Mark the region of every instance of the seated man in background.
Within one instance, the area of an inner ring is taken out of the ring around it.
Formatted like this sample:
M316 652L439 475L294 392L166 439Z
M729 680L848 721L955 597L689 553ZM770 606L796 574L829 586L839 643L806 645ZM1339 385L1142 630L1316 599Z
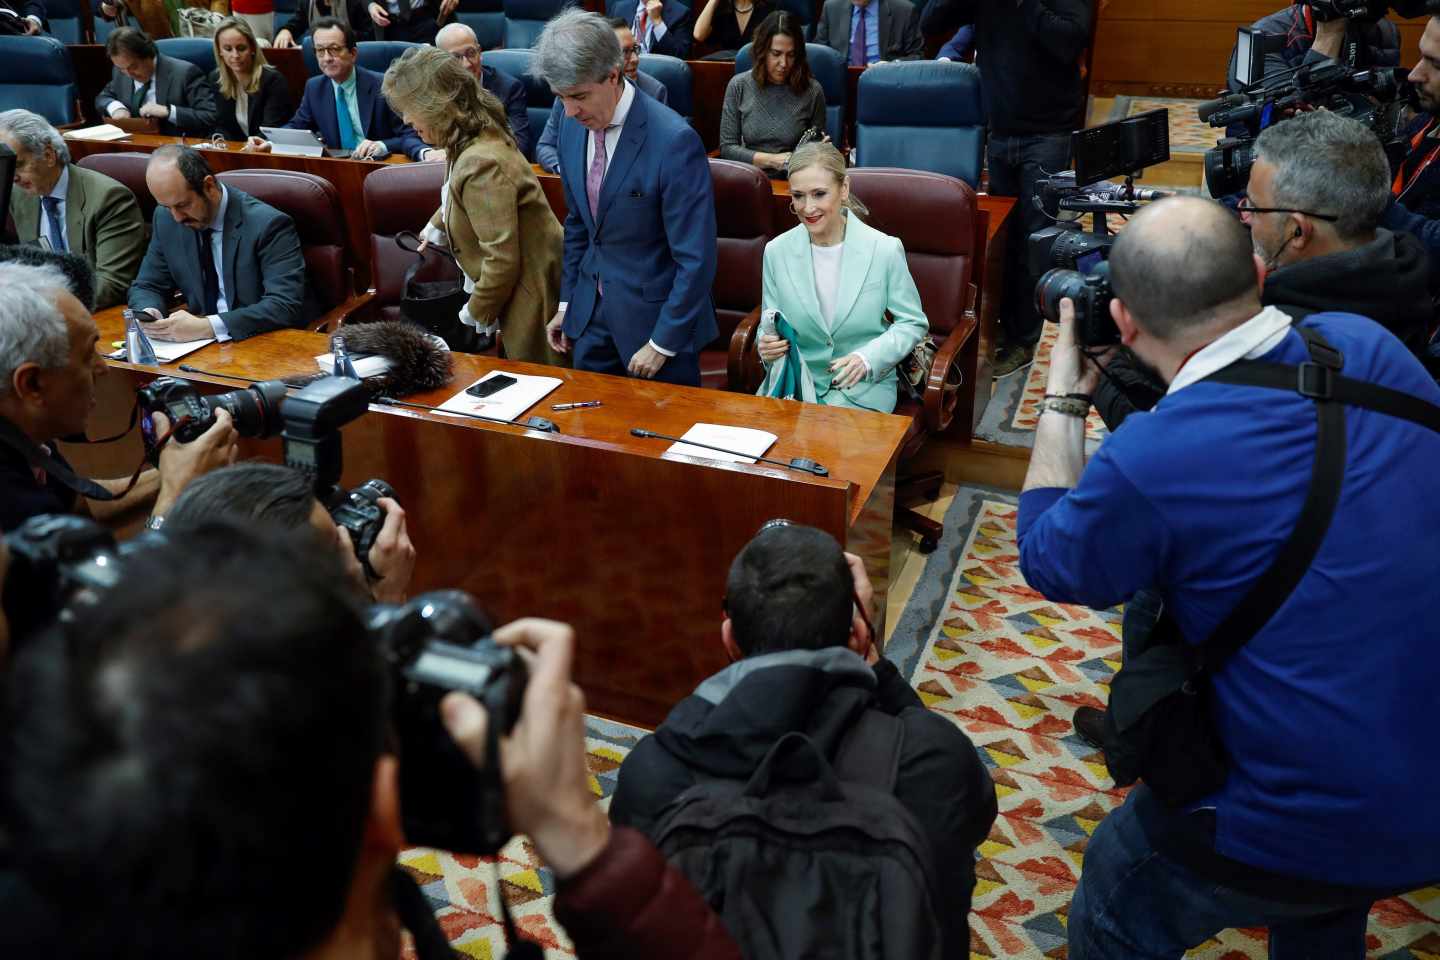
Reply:
M154 502L154 510L163 513L192 479L235 458L237 438L227 411L218 411L215 425L191 443L168 442L160 453L159 469L142 472L132 490L127 479L90 481L76 476L56 445L61 438L83 437L95 399L95 382L107 369L97 351L98 331L87 307L71 291L59 267L0 262L0 531L12 530L31 517L47 514L80 512L105 521ZM156 414L156 427L162 434L170 429L164 415Z
M116 28L106 41L106 52L113 65L112 77L96 98L96 107L102 117L123 118L132 117L151 118L159 121L159 132L164 135L209 137L216 128L218 112L214 91L202 70L189 62L160 54L153 40L140 31L130 27Z
M458 0L373 0L366 6L368 18L374 25L377 39L430 45L435 41L439 23L451 14L458 4Z
M24 109L0 112L0 142L16 153L15 186L10 198L10 210L20 243L40 244L54 251L75 253L88 261L94 269L96 284L93 309L103 310L124 302L145 251L144 222L136 199L129 189L106 175L72 164L69 150L61 134L42 117Z
M628 23L618 18L609 18L608 22L614 29L622 51L623 72L627 80L640 90L663 104L668 104L668 91L663 83L639 70L640 50ZM543 132L536 146L535 157L537 163L547 172L556 173L560 171L559 142L559 129L566 112L562 98L556 97Z
M312 538L269 525L213 523L173 533L125 558L119 582L103 603L82 609L61 635L39 636L18 652L7 686L0 819L7 827L6 860L25 911L6 906L0 945L12 937L30 953L87 960L400 958L402 921L416 936L419 957L450 956L428 901L395 862L405 843L392 711L389 666L333 555ZM500 766L510 829L526 834L558 880L555 910L580 955L738 960L739 954L713 913L637 832L611 827L588 788L582 694L569 680L575 640L568 626L524 619L494 631L495 642L534 653L518 722L487 757L486 710L463 693L442 700L442 718L472 764Z
M295 225L285 214L240 191L218 183L202 154L192 148L170 145L154 151L146 167L146 183L157 202L150 244L128 300L132 309L155 318L144 327L149 336L172 341L242 339L272 330L303 326L315 311L308 299L305 265ZM183 294L187 307L166 314L167 303L177 290Z
M718 332L710 291L716 268L716 227L712 180L700 136L679 115L639 92L623 75L623 59L614 30L601 16L567 8L548 23L536 44L533 69L563 101L567 115L560 128L561 171L567 206L560 310L546 328L552 346L562 354L573 349L576 369L699 387L699 352Z
M0 35L35 35L48 31L45 8L42 0L0 0Z
M1341 311L1371 319L1395 334L1415 356L1424 358L1434 311L1428 291L1429 261L1421 244L1407 233L1394 233L1379 226L1390 199L1389 169L1383 147L1370 129L1359 121L1324 110L1300 114L1266 128L1257 139L1247 192L1238 209L1249 228L1254 252L1266 268L1260 302L1277 307L1295 322L1318 311ZM1165 385L1154 372L1124 356L1111 363L1095 394L1095 406L1113 430L1135 409L1150 409L1166 392Z
M435 37L435 45L458 59L466 69L480 81L482 87L494 95L504 106L511 133L520 151L528 157L532 155L534 147L534 134L530 128L526 89L522 81L501 70L483 64L482 51L473 30L466 24L457 22L445 25ZM444 149L430 149L423 154L422 159L437 160L446 158Z
M1163 601L1166 633L1135 634L1126 606L1124 666L1111 684L1112 715L1103 723L1106 761L1141 748L1143 779L1090 837L1068 921L1069 960L1174 960L1226 928L1269 926L1271 956L1322 959L1363 957L1371 902L1434 882L1440 860L1440 806L1414 801L1440 792L1440 756L1431 729L1430 691L1440 684L1440 652L1429 624L1437 569L1432 541L1440 525L1440 434L1417 423L1338 400L1340 485L1329 525L1306 523L1302 536L1321 535L1313 559L1285 556L1288 581L1277 589L1268 572L1293 534L1316 475L1329 490L1317 445L1317 404L1298 390L1242 385L1223 379L1242 358L1283 365L1287 383L1296 383L1295 367L1327 352L1308 349L1301 328L1337 351L1339 375L1440 404L1440 389L1399 341L1372 322L1344 313L1317 312L1296 326L1281 310L1260 304L1261 265L1241 224L1217 202L1181 196L1149 204L1120 233L1108 260L1115 298L1108 309L1123 342L1162 376L1168 392L1152 412L1136 414L1085 461L1085 401L1100 376L1074 342L1074 310L1065 300L1034 448L1019 505L1019 558L1026 581L1048 600L1105 609L1153 588ZM1120 735L1135 727L1115 697L1128 688L1125 710L1142 710L1147 680L1181 696L1195 683L1205 708L1192 727L1157 716L1149 750ZM1237 642L1244 646L1197 676L1185 665ZM1155 669L1166 655L1178 670Z
M331 148L350 150L353 158L378 160L397 152L418 161L428 147L390 108L380 91L383 75L357 65L356 34L350 25L332 17L315 20L312 35L314 49L322 75L308 79L299 109L285 127L312 130ZM272 144L260 137L250 137L248 148L269 153Z
M860 558L843 553L838 543L822 530L792 525L767 526L735 558L728 574L720 640L733 663L676 705L654 734L641 740L623 762L609 814L614 824L638 828L655 838L665 807L696 783L706 779L748 780L777 741L794 730L806 734L833 764L867 710L897 717L903 731L893 796L916 818L930 844L938 877L935 906L943 928L943 957L969 956L968 916L974 883L974 850L987 836L998 811L994 785L974 746L954 722L930 712L890 661L876 657L867 617L855 609L856 599L867 608L873 595ZM774 904L776 910L792 909L794 904ZM816 913L817 923L836 919Z
M694 12L689 5L676 0L609 0L606 10L609 18L621 20L630 27L639 53L667 55L688 60L693 42Z
M847 65L862 67L885 61L922 59L924 43L920 28L921 6L906 0L826 0L815 27L814 42L830 47L846 58Z

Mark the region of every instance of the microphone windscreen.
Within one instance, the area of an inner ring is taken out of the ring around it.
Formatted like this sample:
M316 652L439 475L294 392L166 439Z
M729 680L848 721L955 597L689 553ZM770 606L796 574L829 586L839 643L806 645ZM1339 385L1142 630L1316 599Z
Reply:
M363 354L385 357L390 363L390 368L383 374L365 379L364 383L372 396L401 397L442 387L450 382L453 358L450 351L437 343L430 334L415 324L400 320L347 324L342 329L347 351L353 356ZM319 377L287 378L286 382L295 387L327 375L322 373Z

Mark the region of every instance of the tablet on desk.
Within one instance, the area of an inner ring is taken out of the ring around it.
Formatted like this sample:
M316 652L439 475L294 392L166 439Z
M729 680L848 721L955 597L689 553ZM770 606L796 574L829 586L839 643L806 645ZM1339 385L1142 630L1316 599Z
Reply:
M261 132L272 145L271 152L275 154L318 157L328 154L325 144L312 130L261 126Z

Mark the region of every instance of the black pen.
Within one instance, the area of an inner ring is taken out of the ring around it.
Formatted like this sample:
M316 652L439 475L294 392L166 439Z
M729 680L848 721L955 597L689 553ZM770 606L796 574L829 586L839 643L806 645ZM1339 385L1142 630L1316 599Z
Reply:
M597 400L590 401L556 404L552 405L552 411L562 411L586 408L593 408L602 406L602 402Z

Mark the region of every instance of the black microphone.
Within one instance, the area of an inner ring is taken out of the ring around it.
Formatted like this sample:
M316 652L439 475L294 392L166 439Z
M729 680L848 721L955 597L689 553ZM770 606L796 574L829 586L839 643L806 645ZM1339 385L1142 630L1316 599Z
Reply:
M1232 93L1202 103L1197 106L1197 117L1202 122L1209 122L1212 115L1220 111L1241 106L1249 102L1249 98L1242 94Z
M634 437L659 439L711 450L736 456L750 458L750 454L681 438L662 434L640 428L633 428L629 431ZM805 458L794 458L787 462L760 456L754 458L760 462L809 473L822 477L830 475L828 469L813 460Z
M1085 191L1092 196L1110 200L1146 202L1174 196L1173 192L1150 188L1133 190L1133 196L1128 192L1126 185L1107 182L1100 182L1086 186Z

